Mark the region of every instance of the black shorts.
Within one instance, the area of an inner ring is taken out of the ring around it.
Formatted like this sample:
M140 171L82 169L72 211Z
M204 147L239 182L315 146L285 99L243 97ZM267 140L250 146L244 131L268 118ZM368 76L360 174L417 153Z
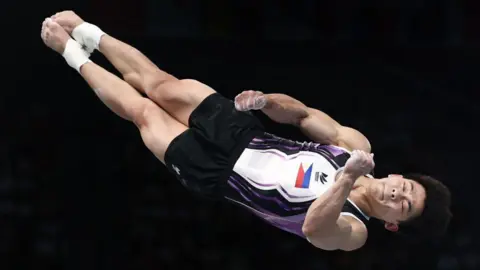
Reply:
M168 147L165 154L165 162L168 170L176 176L186 188L204 197L216 199L221 198L229 176L232 172L235 163L249 143L256 136L263 133L263 127L257 118L248 112L242 112L235 110L234 102L216 93L207 97L192 113L189 119L189 129L175 138Z

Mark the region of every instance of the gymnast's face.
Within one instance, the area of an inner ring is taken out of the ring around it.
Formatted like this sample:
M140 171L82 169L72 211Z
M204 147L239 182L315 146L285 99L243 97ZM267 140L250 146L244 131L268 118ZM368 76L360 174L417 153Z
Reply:
M426 196L426 192L422 185L412 180L404 178L400 175L390 175L386 178L378 179L374 184L370 186L368 192L370 196L373 213L377 217L385 221L387 229L394 231L398 230L398 224L403 221L406 221L419 215L422 213Z

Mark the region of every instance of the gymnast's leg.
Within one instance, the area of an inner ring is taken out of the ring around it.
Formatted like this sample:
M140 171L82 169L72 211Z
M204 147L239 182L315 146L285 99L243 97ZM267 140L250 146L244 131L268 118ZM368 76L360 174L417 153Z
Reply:
M188 126L188 120L191 113L206 97L216 92L206 85L194 80L179 80L166 72L161 70L144 55L138 50L129 45L106 34L96 26L86 23L77 15L71 11L64 11L52 16L52 19L57 22L80 43L85 46L91 51L98 49L119 71L127 82L146 95L181 123Z
M127 83L94 63L88 60L88 54L82 50L81 46L70 38L67 32L58 24L47 18L42 27L42 39L46 45L64 56L68 64L77 70L95 92L105 105L118 115L125 119L134 122L139 129L143 140L146 146L163 162L166 149L172 140L188 128L174 119L150 100L141 96L136 90Z

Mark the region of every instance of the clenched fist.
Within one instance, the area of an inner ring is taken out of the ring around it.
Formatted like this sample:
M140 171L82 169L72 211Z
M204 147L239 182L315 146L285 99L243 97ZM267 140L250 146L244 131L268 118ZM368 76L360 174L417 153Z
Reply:
M239 111L259 110L261 109L266 105L267 101L265 96L262 92L258 91L249 90L245 91L244 91L235 97L235 108Z
M354 150L350 157L347 161L344 169L344 173L351 175L357 178L363 175L367 174L371 172L375 166L373 159L373 154L367 153L363 151L358 150Z

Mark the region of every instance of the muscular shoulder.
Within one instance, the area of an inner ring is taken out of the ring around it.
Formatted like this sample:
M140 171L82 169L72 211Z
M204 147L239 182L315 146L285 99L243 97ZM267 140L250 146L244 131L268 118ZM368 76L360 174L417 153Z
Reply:
M341 214L339 218L340 219L342 219L349 223L349 224L352 228L352 232L360 235L360 234L365 237L365 241L368 234L368 231L366 225L361 221L359 219L349 215L345 215Z
M314 236L307 239L313 245L318 248L326 250L336 250L351 251L356 250L360 248L365 244L368 237L368 233L367 228L364 223L353 217L344 215L341 215L337 221L337 226L336 230L327 236Z
M365 244L368 237L368 231L366 225L362 222L355 218L351 216L345 216L343 215L339 218L342 218L350 224L351 230L350 235L344 235L345 240L339 249L346 251L350 251L355 250L361 248Z

